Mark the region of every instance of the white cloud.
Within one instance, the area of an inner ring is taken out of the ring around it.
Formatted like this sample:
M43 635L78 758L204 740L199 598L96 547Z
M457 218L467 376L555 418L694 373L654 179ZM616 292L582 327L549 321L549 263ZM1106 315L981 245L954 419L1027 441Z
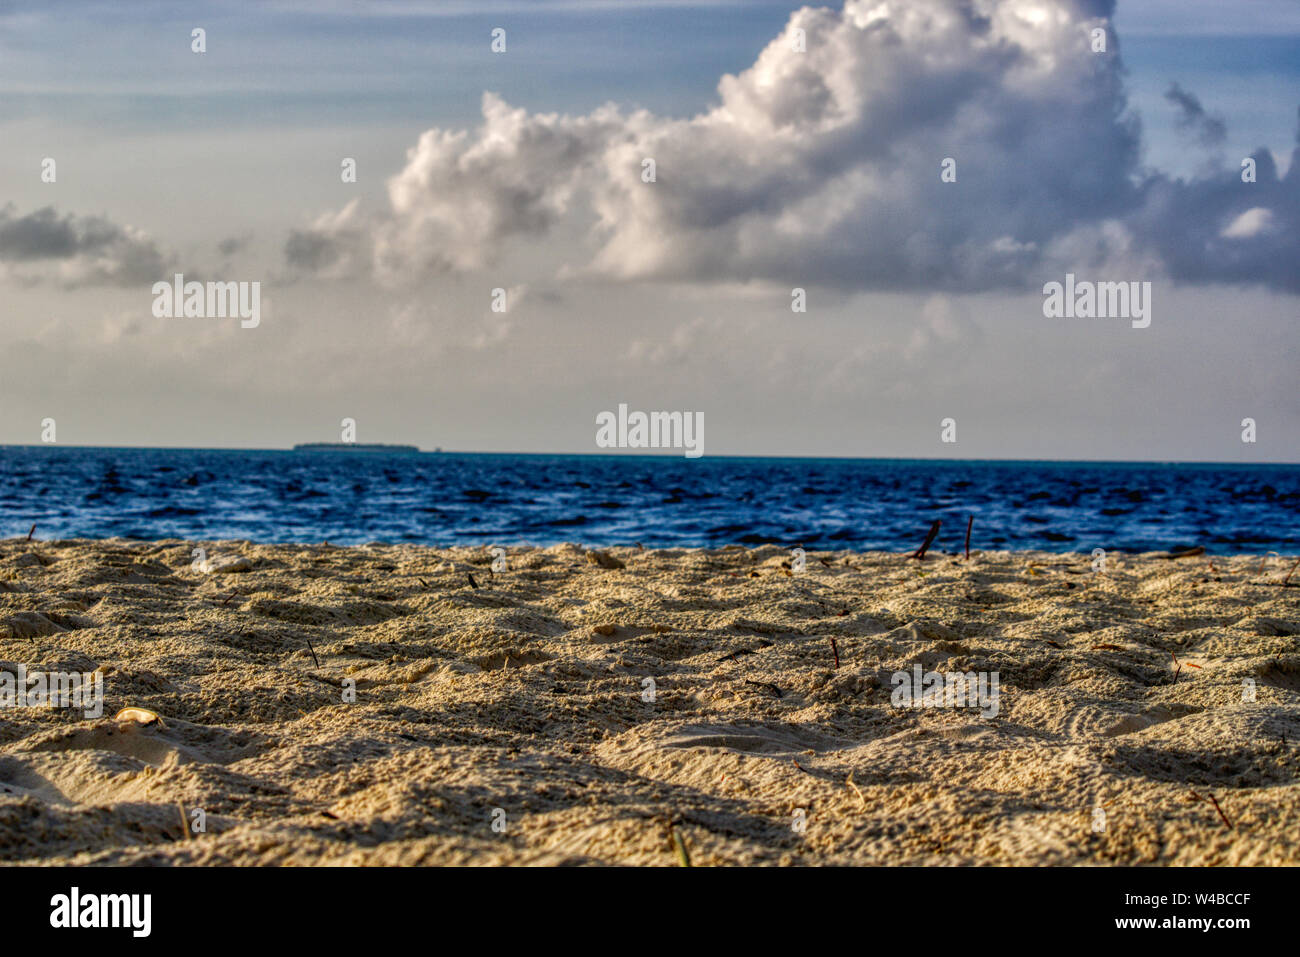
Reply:
M1253 207L1240 214L1220 233L1221 238L1236 239L1248 239L1273 230L1275 228L1276 220L1271 210L1263 207Z
M497 262L513 244L542 244L564 223L586 225L577 264L561 274L623 280L813 283L858 290L977 290L1031 288L1067 270L1142 269L1187 281L1263 282L1294 290L1300 207L1300 178L1279 179L1274 163L1260 161L1259 181L1245 190L1230 170L1202 181L1175 181L1141 169L1139 126L1127 110L1117 40L1111 35L1107 53L1093 53L1090 32L1108 28L1113 3L1100 0L848 0L842 11L802 8L745 72L720 78L716 107L686 120L605 106L585 116L528 113L485 93L482 125L473 131L428 130L409 152L406 167L389 184L387 208L374 214L363 231L331 225L294 234L300 266L317 254L332 265L353 256L383 281L398 283L436 273L477 270ZM1226 251L1218 243L1220 226L1263 200L1273 209L1281 239L1251 233L1277 248ZM944 158L956 161L956 182L939 181ZM642 182L644 159L655 160L657 182ZM796 52L795 36L806 34L806 52Z

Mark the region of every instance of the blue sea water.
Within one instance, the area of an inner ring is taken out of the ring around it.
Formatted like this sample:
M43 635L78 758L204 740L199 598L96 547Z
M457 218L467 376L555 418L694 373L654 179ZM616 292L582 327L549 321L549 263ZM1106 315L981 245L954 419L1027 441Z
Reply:
M35 523L38 538L245 539L259 542L551 544L568 540L588 545L711 546L770 542L813 549L915 549L935 518L943 523L932 549L960 552L969 515L974 515L971 548L1088 551L1096 547L1133 551L1201 545L1221 554L1295 550L1300 543L1300 466L973 461L556 455L86 448L50 446L0 447L0 537L25 536Z

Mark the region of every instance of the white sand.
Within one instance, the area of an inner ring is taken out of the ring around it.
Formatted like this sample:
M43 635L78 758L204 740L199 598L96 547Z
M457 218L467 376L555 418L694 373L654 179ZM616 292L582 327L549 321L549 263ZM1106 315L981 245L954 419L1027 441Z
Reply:
M0 542L0 670L103 671L107 711L99 721L67 709L0 709L0 861L36 863L361 864L677 863L668 832L674 825L694 864L1300 864L1300 589L1278 587L1291 559L1112 557L1106 574L1093 574L1088 556L981 552L968 561L935 555L921 563L891 554L809 554L805 573L789 574L783 549L612 551L626 568L600 568L575 546L511 552L506 573L492 575L484 548L207 545L224 570L193 571L190 542ZM957 709L901 710L890 705L891 674L917 664L940 671L999 672L998 716ZM161 726L111 720L127 705L161 714ZM184 837L179 806L205 812L207 832ZM1256 701L1243 700L1243 678L1256 682ZM347 678L355 679L356 703L342 701ZM643 679L655 680L655 701L643 701Z

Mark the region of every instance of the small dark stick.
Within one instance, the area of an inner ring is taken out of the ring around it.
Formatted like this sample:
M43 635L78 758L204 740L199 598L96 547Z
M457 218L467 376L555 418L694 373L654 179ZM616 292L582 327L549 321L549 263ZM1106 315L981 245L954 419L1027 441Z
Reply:
M965 560L969 561L970 555L970 540L973 523L973 514L968 517L968 524L965 539Z
M1209 797L1219 815L1223 822L1229 829L1233 829L1233 826L1222 809L1216 797L1211 793Z
M1281 583L1284 588L1287 583L1295 572L1297 567L1300 567L1300 559L1297 560Z
M31 541L37 526L34 523L30 530L26 540Z
M318 668L320 667L319 662L311 642L309 638L305 638L305 640L311 653L316 667Z
M745 683L754 686L767 689L773 692L777 698L782 698L783 694L780 688L773 684L765 682L754 681L749 679L745 679Z
M467 572L467 578L470 585L475 589L479 588L478 584L471 573Z
M931 526L924 542L916 552L910 557L919 560L923 559L926 552L939 532L941 524L941 520L935 520Z
M834 666L837 670L840 665L840 661L835 638L830 636L830 642L834 657Z
M237 592L232 590L232 593L221 603L222 607L226 606L231 599L236 596Z

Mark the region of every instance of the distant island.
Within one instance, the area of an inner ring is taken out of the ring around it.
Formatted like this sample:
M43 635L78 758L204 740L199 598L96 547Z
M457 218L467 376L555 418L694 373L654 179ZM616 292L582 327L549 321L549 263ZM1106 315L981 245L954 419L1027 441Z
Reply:
M400 453L404 454L419 453L421 449L412 445L372 443L330 443L319 442L298 444L293 447L293 451L337 451L375 453Z

